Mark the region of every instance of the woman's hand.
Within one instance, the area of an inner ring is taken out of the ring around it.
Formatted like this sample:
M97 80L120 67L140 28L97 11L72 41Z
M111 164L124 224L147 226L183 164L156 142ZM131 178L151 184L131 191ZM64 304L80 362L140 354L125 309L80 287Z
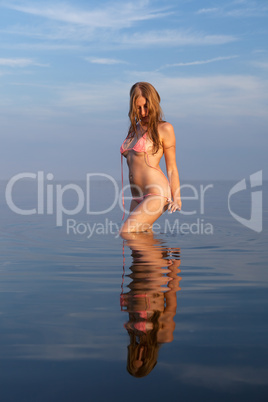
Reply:
M168 212L171 213L175 212L176 211L180 211L181 209L181 199L178 199L177 202L171 201L173 200L169 201L168 208Z

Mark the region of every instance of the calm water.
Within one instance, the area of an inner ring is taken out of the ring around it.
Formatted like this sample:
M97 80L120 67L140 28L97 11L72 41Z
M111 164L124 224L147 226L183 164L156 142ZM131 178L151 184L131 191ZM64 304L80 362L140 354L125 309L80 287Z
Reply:
M243 226L230 215L227 204L228 193L234 183L213 183L213 188L207 191L203 211L200 199L184 201L185 211L196 211L194 215L166 214L162 216L154 234L129 235L123 239L117 236L116 225L120 225L122 214L118 206L103 215L88 215L85 209L73 216L63 215L63 226L56 226L56 200L52 215L19 215L8 209L4 194L6 183L1 183L1 193L0 340L0 401L133 401L150 399L176 401L268 401L267 337L268 316L267 286L267 185L263 186L263 230L260 234ZM17 184L13 191L14 203L23 210L37 207L36 188L30 183ZM108 208L111 190L107 183L95 183L96 188L91 195L91 211ZM250 191L232 199L232 210L249 220L250 214ZM73 209L77 199L70 192L64 203L66 209ZM201 183L192 183L199 190Z

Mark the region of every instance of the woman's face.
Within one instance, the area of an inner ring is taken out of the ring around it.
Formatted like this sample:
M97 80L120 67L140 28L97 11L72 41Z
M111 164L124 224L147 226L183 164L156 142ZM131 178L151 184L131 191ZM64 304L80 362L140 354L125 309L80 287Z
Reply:
M149 120L148 115L148 111L147 100L143 96L139 96L136 101L136 107L138 111L140 120L142 124L147 124Z

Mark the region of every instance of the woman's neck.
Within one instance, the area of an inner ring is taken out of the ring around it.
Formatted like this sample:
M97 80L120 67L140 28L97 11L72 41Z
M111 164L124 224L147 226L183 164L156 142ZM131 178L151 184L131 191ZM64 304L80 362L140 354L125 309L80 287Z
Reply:
M142 125L141 122L139 122L138 131L139 134L140 132L141 136L144 135L148 128L147 129L147 125Z

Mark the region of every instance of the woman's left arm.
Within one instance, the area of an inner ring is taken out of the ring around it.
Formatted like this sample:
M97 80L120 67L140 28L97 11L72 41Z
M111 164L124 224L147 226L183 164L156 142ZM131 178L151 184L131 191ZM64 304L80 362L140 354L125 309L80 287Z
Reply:
M166 122L161 126L161 131L162 143L165 157L166 167L168 178L170 184L172 196L173 201L169 202L168 209L170 212L174 212L177 210L181 210L181 205L180 184L179 175L176 160L176 140L174 131L173 127L170 123Z

